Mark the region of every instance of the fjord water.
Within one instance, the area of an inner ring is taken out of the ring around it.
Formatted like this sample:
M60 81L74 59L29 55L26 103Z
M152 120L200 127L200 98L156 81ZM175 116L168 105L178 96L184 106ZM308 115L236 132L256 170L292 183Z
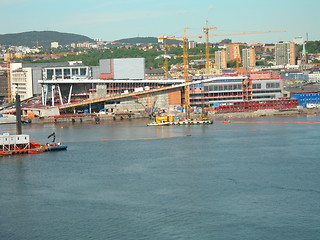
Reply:
M0 158L0 239L13 240L35 240L130 239L247 239L282 239L320 239L320 161L319 156L320 136L320 116L300 116L269 118L233 120L229 125L216 121L213 125L189 126L146 127L146 120L127 120L97 125L93 124L55 125L26 125L23 131L39 142L46 142L48 135L54 131L59 139L68 145L68 151L6 157ZM6 125L1 127L3 132L15 126Z

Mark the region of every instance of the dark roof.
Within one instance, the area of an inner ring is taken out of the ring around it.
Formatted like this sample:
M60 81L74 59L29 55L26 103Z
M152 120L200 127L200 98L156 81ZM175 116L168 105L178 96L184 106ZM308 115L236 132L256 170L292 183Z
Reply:
M145 72L147 74L164 74L165 73L164 69L160 68L154 68L150 69L146 69Z
M39 67L43 68L48 67L63 67L80 66L85 66L82 64L78 64L70 65L69 62L58 62L56 63L23 63L22 66L23 68L28 67Z
M320 92L320 85L303 85L305 86L286 88L284 90L289 92L292 93L311 93Z

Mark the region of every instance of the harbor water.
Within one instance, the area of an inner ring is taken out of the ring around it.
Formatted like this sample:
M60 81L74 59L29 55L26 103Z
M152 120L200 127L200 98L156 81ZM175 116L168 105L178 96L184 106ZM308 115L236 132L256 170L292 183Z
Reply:
M0 160L0 240L71 240L106 239L129 240L180 240L184 239L205 240L219 239L272 240L312 240L320 238L320 158L320 116L297 116L253 119L236 119L228 123L216 121L211 125L147 127L147 120L126 120L95 124L77 123L66 125L57 124L47 125L25 125L22 131L38 142L45 143L48 135L55 131L58 140L69 146L67 151L3 157ZM0 125L0 131L15 134L14 125Z

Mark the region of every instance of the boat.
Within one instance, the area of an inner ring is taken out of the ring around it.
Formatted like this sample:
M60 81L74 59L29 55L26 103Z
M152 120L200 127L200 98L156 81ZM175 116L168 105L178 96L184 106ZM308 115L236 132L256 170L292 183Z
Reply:
M21 115L20 96L16 93L16 118L15 116L16 129L17 135L11 135L8 133L3 133L0 137L0 156L5 156L19 154L32 154L41 153L49 151L66 150L67 147L59 143L55 143L55 134L54 132L47 137L49 138L54 137L50 144L42 144L35 142L30 142L30 137L26 134L22 134L21 122Z
M0 136L0 156L4 156L20 154L33 154L42 153L50 151L54 151L67 150L67 146L60 143L50 142L51 143L42 144L35 142L30 142L30 138L29 135L24 134L14 135L10 135L9 133L5 133L1 135Z
M67 146L65 145L61 145L60 142L56 143L54 142L49 143L47 144L48 150L49 151L56 151L67 150Z
M7 114L0 114L0 124L12 124L16 123L16 117L15 115Z
M172 116L157 116L154 122L147 124L147 126L159 126L178 125L200 125L209 124L213 124L213 121L209 119L201 118L203 119L185 119L175 118Z
M147 126L166 126L170 125L170 122L158 122L160 123L154 122L150 122L152 123L148 123Z

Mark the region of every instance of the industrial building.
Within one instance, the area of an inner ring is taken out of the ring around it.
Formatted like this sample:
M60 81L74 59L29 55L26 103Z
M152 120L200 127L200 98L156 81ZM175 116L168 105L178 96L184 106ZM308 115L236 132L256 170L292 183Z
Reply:
M226 76L216 80L197 85L191 86L190 91L190 101L192 106L218 106L223 103L228 103L241 101L248 97L249 97L249 100L255 101L259 101L276 100L282 97L282 91L283 87L282 80L278 78L265 78L262 74L260 78L250 79L250 85L246 90L243 85L243 84L247 77L241 76L236 76L230 77Z
M320 85L306 85L296 88L287 88L284 92L284 96L285 96L292 99L297 99L298 101L299 106L303 107L304 108L319 108L320 106Z

